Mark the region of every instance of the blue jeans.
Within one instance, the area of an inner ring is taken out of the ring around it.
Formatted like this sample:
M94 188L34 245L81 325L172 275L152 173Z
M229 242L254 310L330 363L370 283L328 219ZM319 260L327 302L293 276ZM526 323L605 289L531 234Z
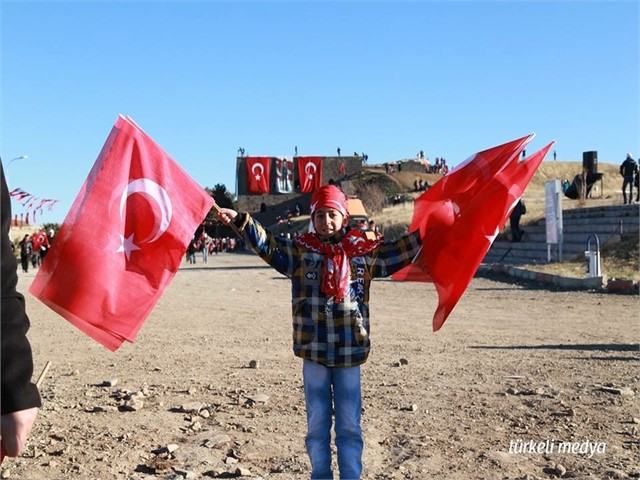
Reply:
M335 425L337 454L340 479L349 480L361 479L363 443L360 423L361 409L360 367L327 367L305 359L303 365L303 377L306 405L308 430L305 442L312 468L311 479L334 479L331 467L331 438L332 414L335 409Z

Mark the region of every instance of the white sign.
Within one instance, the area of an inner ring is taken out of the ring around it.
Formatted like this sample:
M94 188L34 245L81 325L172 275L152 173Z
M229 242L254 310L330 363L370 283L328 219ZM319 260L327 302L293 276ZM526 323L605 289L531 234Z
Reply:
M560 253L562 250L563 231L562 208L562 193L560 179L556 179L545 182L545 210L546 232L546 240L547 244L558 244ZM561 260L562 255L561 252L559 255Z

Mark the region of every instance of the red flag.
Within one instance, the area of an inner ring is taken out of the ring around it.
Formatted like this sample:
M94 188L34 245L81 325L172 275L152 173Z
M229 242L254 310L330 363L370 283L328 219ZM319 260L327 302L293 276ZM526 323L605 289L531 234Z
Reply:
M432 191L440 181L417 199L411 229L421 229L424 247L413 265L393 275L395 280L427 281L433 282L438 293L439 304L433 318L433 331L439 330L470 283L481 262L542 160L553 143L523 161L518 160L520 153L531 137L524 138L478 153L453 171L449 175L457 174L453 181Z
M300 189L301 193L311 193L322 187L322 157L298 157L298 174L300 185Z
M133 342L138 331L175 274L194 231L213 205L213 199L166 153L129 118L119 117L89 175L86 179L29 290L37 298L84 332L114 352L125 340Z
M270 177L270 157L246 157L247 188L250 193L269 193Z
M33 242L33 250L36 251L40 249L40 247L44 246L48 248L49 246L49 241L45 231L44 230L40 230L40 231L34 234L32 242Z

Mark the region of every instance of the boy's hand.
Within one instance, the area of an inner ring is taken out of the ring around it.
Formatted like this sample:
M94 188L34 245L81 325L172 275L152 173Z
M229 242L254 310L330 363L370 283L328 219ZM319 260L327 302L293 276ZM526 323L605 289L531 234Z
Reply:
M238 215L238 214L239 213L234 210L226 208L220 208L217 213L218 218L226 225L228 225L234 221Z

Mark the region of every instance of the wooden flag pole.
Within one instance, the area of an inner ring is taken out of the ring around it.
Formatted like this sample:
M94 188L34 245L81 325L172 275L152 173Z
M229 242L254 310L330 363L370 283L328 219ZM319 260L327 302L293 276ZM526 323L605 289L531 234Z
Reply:
M50 367L51 363L51 361L47 361L44 368L43 369L37 380L36 385L39 389Z
M242 239L243 235L233 221L228 224L233 230L238 237L238 238ZM221 211L220 207L214 202L213 206L217 213L219 214Z

